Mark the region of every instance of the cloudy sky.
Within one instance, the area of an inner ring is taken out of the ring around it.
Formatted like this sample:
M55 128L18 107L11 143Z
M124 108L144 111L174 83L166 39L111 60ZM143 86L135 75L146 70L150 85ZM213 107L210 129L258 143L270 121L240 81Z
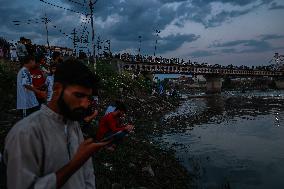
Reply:
M111 48L113 52L124 52L137 53L139 42L138 36L142 36L141 50L143 54L153 55L154 51L155 40L158 39L157 54L166 57L177 57L210 64L260 65L266 65L276 51L284 55L284 0L98 0L94 10L96 38L111 39ZM67 46L72 47L72 42L69 37L75 27L80 37L83 31L84 37L90 29L90 25L83 14L90 13L86 0L0 0L0 35L9 40L16 40L21 36L29 37L34 42L40 44L46 44L45 26L38 20L46 14L51 21L48 25L51 45ZM155 30L160 30L159 37L156 36ZM64 8L53 7L50 3ZM22 21L16 26L14 21Z

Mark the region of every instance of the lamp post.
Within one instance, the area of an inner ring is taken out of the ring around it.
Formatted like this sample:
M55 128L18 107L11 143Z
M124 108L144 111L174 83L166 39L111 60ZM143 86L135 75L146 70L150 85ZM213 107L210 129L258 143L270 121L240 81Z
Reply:
M141 53L141 44L142 40L141 42L142 36L138 36L139 40L139 44L138 53L139 56Z
M44 22L46 31L47 44L49 52L49 55L51 55L51 51L49 41L49 33L47 24L51 21L47 18L46 14L45 12L45 16L46 17L42 18Z
M154 52L154 56L156 56L157 47L158 39L160 31L160 30L155 29L157 30L155 30L156 36L155 45Z

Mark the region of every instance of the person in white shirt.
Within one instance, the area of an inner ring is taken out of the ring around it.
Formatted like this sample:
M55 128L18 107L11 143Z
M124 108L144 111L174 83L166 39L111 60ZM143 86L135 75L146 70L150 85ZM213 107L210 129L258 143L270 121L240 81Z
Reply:
M24 43L24 39L22 38L21 37L20 42L19 40L16 48L16 52L20 62L21 61L25 58L24 57L28 55L28 53L26 47Z
M53 92L54 76L54 74L56 70L56 64L54 63L50 65L49 75L48 75L46 79L46 84L45 82L47 89L47 102L49 102L51 100Z
M10 47L10 55L11 61L15 62L18 61L17 52L16 53L16 48L14 45Z
M39 104L36 98L35 92L36 93L40 95L45 96L44 92L43 92L35 88L32 84L32 78L30 72L28 71L34 67L35 67L35 61L33 56L27 56L23 59L22 63L23 65L22 67L19 71L17 75L17 109L23 111L23 117L25 117L30 114L39 109Z
M90 100L94 91L97 86L95 78L92 72L84 65L75 60L72 60L58 65L55 73L54 80L53 95L51 101L46 105L42 105L41 109L18 122L9 132L5 140L4 155L4 163L7 168L7 189L53 189L57 188L66 189L96 189L94 170L91 156L102 148L109 144L112 141L96 143L90 138L85 140L80 128L79 121L85 117L85 113L90 105Z

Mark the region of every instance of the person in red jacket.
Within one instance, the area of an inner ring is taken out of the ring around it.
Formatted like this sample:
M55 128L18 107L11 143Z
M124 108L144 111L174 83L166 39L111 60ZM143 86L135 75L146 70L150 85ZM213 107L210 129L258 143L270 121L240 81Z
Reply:
M46 91L45 93L46 88L45 81L46 79L43 72L40 68L39 64L36 64L36 67L30 70L30 71L32 78L32 83L35 88L43 92L41 93L36 95L36 97L40 105L46 101Z
M97 141L101 141L102 139L115 133L119 131L123 131L125 130L129 132L133 130L134 128L134 126L130 124L124 125L121 122L121 118L125 117L125 114L127 110L124 104L120 103L119 104L118 103L114 112L111 112L106 115L100 120L99 125L98 131L96 135L96 137Z

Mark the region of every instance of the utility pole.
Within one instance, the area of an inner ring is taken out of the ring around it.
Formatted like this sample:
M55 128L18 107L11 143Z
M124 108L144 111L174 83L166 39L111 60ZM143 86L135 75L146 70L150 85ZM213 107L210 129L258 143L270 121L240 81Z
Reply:
M160 31L158 30L156 30L156 38L154 52L154 56L156 56L156 52L157 48L158 39Z
M100 36L98 36L97 43L97 52L99 58L101 46L101 41Z
M46 14L45 12L45 17L43 19L45 25L46 33L47 43L50 57L51 55L51 51L49 42L49 38L48 35L49 37L48 26L47 25L50 20L48 19Z
M111 54L111 48L110 50L111 46L111 41L109 39L108 42L109 48L108 46L109 50L109 57Z
M141 51L141 40L142 36L138 36L139 40L139 46L138 51L138 55L140 55Z
M99 0L97 0L94 2L91 1L93 0L89 0L90 15L91 21L92 37L92 43L94 56L95 58L95 45L94 41L95 37L94 26L94 21L93 14L94 6L97 2Z
M92 2L92 0L89 0L89 4L90 12L91 16L90 14L91 21L92 35L92 46L93 50L94 64L94 69L96 72L96 60L95 43L94 39L95 39L94 24L93 14L94 6L97 2L99 0L95 0L95 2Z
M110 40L109 40L104 41L108 44L108 47L104 47L105 50L108 50L109 56L111 51L110 50Z
M76 50L77 44L77 38L76 40L77 36L76 28L74 28L72 33L71 33L73 36L73 45L75 57L77 54Z

